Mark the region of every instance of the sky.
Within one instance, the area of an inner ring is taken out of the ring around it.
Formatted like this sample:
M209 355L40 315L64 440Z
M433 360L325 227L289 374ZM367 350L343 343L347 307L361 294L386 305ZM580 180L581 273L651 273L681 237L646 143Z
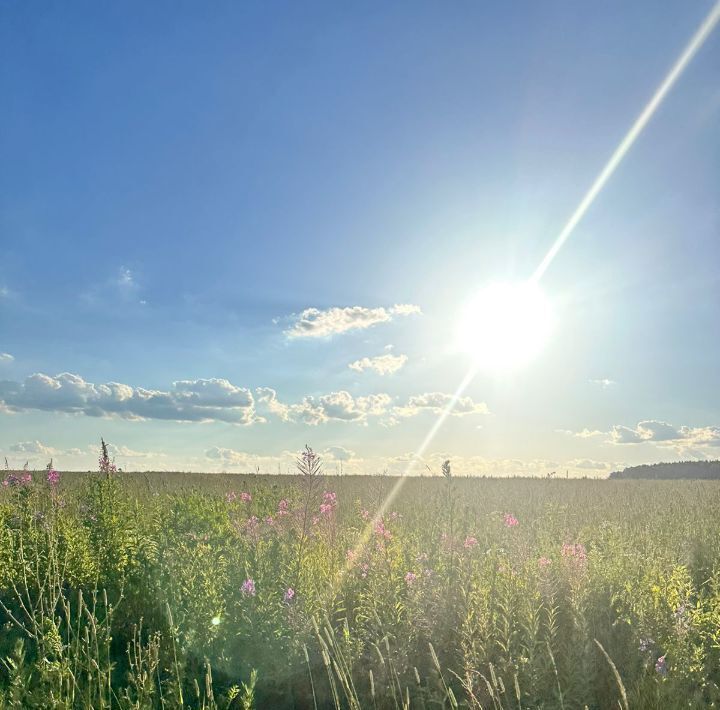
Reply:
M473 362L457 345L457 322L464 303L487 283L529 279L608 159L713 6L709 0L619 1L323 3L257 2L54 3L2 0L0 4L0 452L9 465L93 469L101 435L124 470L287 471L305 443L322 454L327 472L403 473ZM480 371L417 463L419 472L436 471L447 457L458 474L602 476L624 466L657 461L720 458L720 308L720 30L716 29L697 53L541 279L555 314L554 330L537 358L510 372Z

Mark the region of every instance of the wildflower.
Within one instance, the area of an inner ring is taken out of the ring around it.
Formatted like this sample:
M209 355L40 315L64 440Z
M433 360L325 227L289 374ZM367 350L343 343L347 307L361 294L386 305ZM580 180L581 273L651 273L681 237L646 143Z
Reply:
M317 516L313 516L311 521L313 526L317 526L320 521L320 518Z
M231 491L226 494L225 498L227 503L231 503L235 501L237 498L237 494L233 491Z
M346 555L346 559L349 564L353 564L356 558L356 554L355 550L352 549L348 549Z
M60 474L54 469L49 469L47 475L47 482L53 486L59 483L60 478Z
M324 503L320 505L320 513L324 515L330 515L333 511L334 509L332 505Z
M569 544L566 543L562 545L561 552L562 557L572 559L577 563L584 563L587 559L587 552L585 547L581 543Z
M405 576L404 578L407 585L409 586L411 585L416 581L417 577L413 572L409 571L408 571Z
M663 677L667 677L668 671L666 660L666 654L657 659L655 666L655 671Z
M253 533L256 531L260 521L257 516L254 515L247 519L244 525L245 531L249 533Z
M256 592L255 581L251 578L247 578L243 583L241 587L241 591L244 595L249 596L255 596Z
M391 521L394 521L402 518L402 515L396 511L394 511L390 513L389 518Z
M541 556L538 561L538 564L540 568L545 568L552 564L552 560L550 558L543 556Z
M295 592L293 588L289 587L285 592L283 597L284 603L288 603L292 602L295 597Z
M287 515L289 512L289 502L285 499L281 499L278 504L278 508L277 515L280 516Z
M364 521L368 521L370 518L370 513L367 509L363 509L361 512L361 517Z
M477 545L478 541L477 540L474 536L467 536L464 543L464 548L469 549Z
M244 492L242 492L240 496L242 502L248 503L252 501L252 497L250 493Z
M361 577L363 578L367 578L369 570L369 564L367 563L362 563L360 566L361 573Z
M275 521L272 515L267 515L264 521L264 522L269 525L273 525Z
M387 540L391 539L392 535L389 530L385 527L383 520L379 520L375 525L374 530L375 534Z
M504 516L504 523L506 527L516 527L519 523L518 519L511 514L507 512Z

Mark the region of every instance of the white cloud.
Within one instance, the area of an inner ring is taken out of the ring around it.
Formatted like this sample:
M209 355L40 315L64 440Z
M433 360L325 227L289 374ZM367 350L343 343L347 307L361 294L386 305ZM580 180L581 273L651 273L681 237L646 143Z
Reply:
M566 465L568 468L593 470L598 471L608 471L614 467L614 463L598 461L585 458L587 459L576 459L569 461Z
M115 382L94 384L75 374L65 373L53 376L37 372L21 382L0 380L0 411L10 413L34 410L100 417L119 417L133 420L162 420L182 422L222 422L244 425L266 422L270 419L313 425L334 421L365 424L374 417L384 426L396 424L402 419L416 416L426 412L437 414L443 411L452 399L452 395L439 392L411 395L404 404L397 405L387 392L356 396L344 390L303 398L300 402L288 403L280 401L275 390L267 387L256 388L254 395L249 389L237 386L225 379L217 378L175 381L169 390L152 390ZM458 416L488 413L487 404L462 396L455 404L452 414Z
M349 368L358 372L362 372L369 369L381 375L391 374L397 372L407 363L408 359L407 355L398 355L386 354L371 358L367 357L354 361L348 365Z
M616 385L616 381L606 378L600 379L591 379L588 381L592 384L599 386L603 389L607 389Z
M406 405L395 408L395 414L402 417L411 417L423 412L428 411L438 414L444 411L452 399L453 395L439 392L433 392L410 396ZM453 408L452 416L464 416L470 414L488 414L489 410L485 402L474 402L471 397L465 396L458 399Z
M560 433L577 438L581 438L586 439L593 438L601 436L606 436L607 432L602 431L598 430L590 430L586 428L578 432L570 430L555 430Z
M135 289L138 285L135 279L133 272L128 268L121 266L119 270L119 274L116 280L117 286L122 289Z
M10 446L10 452L30 455L36 455L51 456L57 454L57 450L47 446L36 440L32 441L19 442Z
M7 286L2 285L4 286L0 286L0 298L6 298L10 296L10 291Z
M638 423L635 428L630 428L623 425L614 425L610 431L610 442L616 444L633 444L651 442L663 446L673 446L680 452L688 450L693 447L720 447L720 427L716 426L693 427L685 426L677 427L664 421L654 420L645 420Z
M410 304L399 304L389 308L369 308L360 306L344 307L335 307L324 310L313 308L307 308L295 317L295 321L285 333L290 338L326 337L352 330L369 328L376 324L390 322L397 316L405 316L422 313L419 306Z
M119 383L93 384L74 374L62 373L54 377L39 372L28 377L22 382L0 381L0 402L10 411L36 410L62 412L92 416L118 416L130 419L155 419L191 422L219 421L246 425L260 421L255 413L253 396L249 390L237 387L223 379L203 379L178 381L170 391L149 390Z
M340 446L329 446L322 453L323 457L337 461L346 462L356 458L355 452L344 447Z
M0 352L0 364L13 362L15 358L11 354L2 352Z

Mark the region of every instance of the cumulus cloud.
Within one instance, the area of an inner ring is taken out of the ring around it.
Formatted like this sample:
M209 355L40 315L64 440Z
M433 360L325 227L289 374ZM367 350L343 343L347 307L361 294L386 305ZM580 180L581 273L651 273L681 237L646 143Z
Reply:
M445 410L454 395L438 392L434 392L410 396L406 405L395 408L394 414L403 417L411 417L423 412L428 411L438 414ZM485 402L474 402L470 396L458 398L451 415L458 416L463 416L471 414L488 414L489 410Z
M397 316L405 316L422 313L419 306L410 304L399 304L389 308L382 307L370 308L360 306L344 307L335 307L324 310L313 308L306 309L296 316L293 324L284 332L289 338L297 338L326 337L353 330L365 329L380 323L390 322Z
M200 379L175 382L170 391L149 390L120 383L93 384L74 374L64 372L54 377L39 373L28 376L23 382L0 381L0 402L10 411L38 410L70 413L96 417L115 416L131 419L155 419L192 422L220 421L247 425L258 421L254 407L254 398L249 390L237 387L224 379Z
M323 456L332 460L346 462L356 458L355 452L340 446L329 446L322 453Z
M57 454L56 450L43 444L36 440L31 441L19 442L10 446L10 452L28 455L36 455L51 456Z
M587 459L575 459L568 462L566 467L577 469L585 469L595 471L607 471L613 468L614 464L607 462L598 461L585 458Z
M0 352L0 364L13 362L15 358L11 354L2 352Z
M374 418L384 425L394 425L402 419L416 416L425 412L440 413L451 401L452 395L439 392L412 395L403 403L398 405L388 393L377 393L357 396L343 390L305 397L299 402L289 403L281 401L273 388L259 387L254 392L219 378L175 381L169 390L152 390L115 382L97 384L84 380L80 375L65 373L53 376L37 372L21 382L0 379L0 410L10 413L34 410L100 417L117 417L134 420L162 420L182 422L223 422L242 425L266 422L270 419L315 425L333 421L365 424ZM487 405L462 396L455 404L453 416L489 413Z
M367 357L354 361L347 366L353 370L358 372L362 372L366 370L371 370L381 375L385 375L394 373L398 371L407 363L408 359L407 355L393 355L389 353L371 358Z
M677 427L664 421L654 420L645 420L638 423L636 427L632 428L622 425L614 425L610 431L610 441L615 444L633 444L651 442L661 445L670 445L682 450L692 447L720 447L720 427L714 426L697 427L683 426Z

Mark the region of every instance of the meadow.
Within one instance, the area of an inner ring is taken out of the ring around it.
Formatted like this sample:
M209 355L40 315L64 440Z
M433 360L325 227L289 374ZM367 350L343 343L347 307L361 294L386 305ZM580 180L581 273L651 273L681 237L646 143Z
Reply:
M719 707L720 696L720 482L455 478L450 465L436 475L410 478L381 512L397 478L324 476L318 457L308 449L299 456L297 476L121 473L102 455L97 474L6 471L0 498L0 708L447 708L526 709Z

